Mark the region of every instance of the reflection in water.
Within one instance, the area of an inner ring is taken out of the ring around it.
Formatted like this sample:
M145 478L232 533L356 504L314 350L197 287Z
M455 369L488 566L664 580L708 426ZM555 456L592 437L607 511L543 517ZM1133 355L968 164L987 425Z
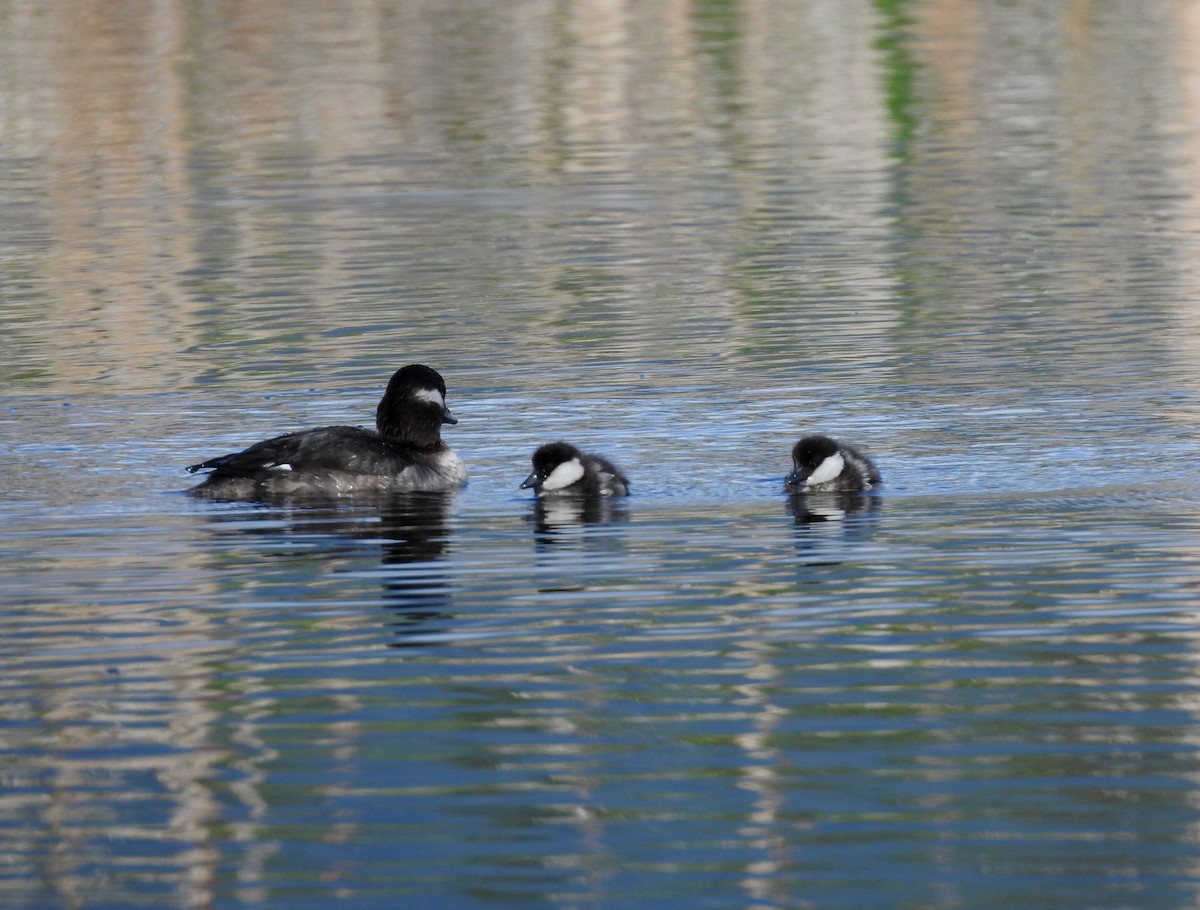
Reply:
M455 494L411 493L359 497L347 502L292 499L255 513L256 521L246 522L244 513L213 513L214 519L247 534L276 536L291 544L304 543L300 550L288 549L284 553L311 555L314 548L328 564L336 564L337 559L360 556L364 542L378 543L380 550L380 573L384 603L395 613L394 632L403 639L394 646L418 644L410 637L432 633L431 622L448 619L451 587L445 560L450 536L448 518Z
M787 509L796 526L795 536L797 549L807 562L836 563L848 558L841 546L848 542L861 542L870 535L877 513L882 509L882 497L875 493L849 492L835 492L813 493L795 493L787 497Z
M396 647L420 645L414 637L442 630L431 628L434 621L448 621L451 587L445 560L449 541L448 512L453 497L443 494L412 494L391 497L379 507L385 601L397 616L392 626L399 639L391 644Z
M824 493L801 493L793 494L788 497L788 509L798 527L813 523L833 521L842 521L860 512L872 513L880 507L880 497L869 493L853 492L826 492Z
M5 667L1 888L9 905L216 907L534 906L869 906L1078 908L1081 882L1091 906L1172 909L1195 905L1196 782L1198 526L1191 471L1200 416L1197 346L1198 14L1183 0L1063 4L993 0L712 0L696 3L583 0L230 3L10 0L1 7L0 372L5 382L0 664ZM452 520L450 499L237 508L152 496L157 469L228 438L231 401L247 431L321 425L361 406L361 384L416 349L463 378L463 445L486 478L543 432L630 438L640 464L636 522L609 502L526 505L477 482ZM780 502L753 482L802 422L889 441L903 498ZM1165 475L1181 496L1142 498L1126 489ZM402 642L422 648L380 648L380 612ZM346 389L344 402L303 393L310 385Z
M566 497L544 498L538 497L531 503L526 519L534 527L534 536L539 549L567 545L579 545L584 538L580 532L588 526L623 522L628 519L627 504L625 500L615 500L610 497Z

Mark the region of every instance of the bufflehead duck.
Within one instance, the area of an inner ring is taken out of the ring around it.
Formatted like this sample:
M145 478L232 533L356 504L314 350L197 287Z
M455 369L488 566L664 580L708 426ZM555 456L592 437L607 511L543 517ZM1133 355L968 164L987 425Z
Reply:
M187 468L190 473L210 469L209 477L188 492L210 498L246 500L297 495L325 496L361 492L447 492L461 487L468 477L461 459L440 438L440 425L458 423L445 404L446 387L440 374L426 366L413 364L398 370L391 378L376 412L376 430L347 426L331 426L297 432L259 442L242 451L214 458Z
M795 468L785 479L785 491L790 493L809 492L854 492L868 490L881 483L881 475L872 460L856 448L823 435L810 435L798 441L791 452Z
M608 460L599 456L583 453L573 446L563 441L540 446L532 456L533 470L520 486L534 489L538 496L579 496L583 497L627 495L629 487L628 479Z

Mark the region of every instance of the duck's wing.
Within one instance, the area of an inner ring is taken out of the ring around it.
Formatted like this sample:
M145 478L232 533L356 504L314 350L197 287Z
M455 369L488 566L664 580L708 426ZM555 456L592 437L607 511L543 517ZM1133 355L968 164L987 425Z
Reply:
M188 472L210 470L217 474L233 477L258 477L265 473L332 470L354 472L368 472L382 460L393 459L397 456L376 432L359 427L331 426L287 434L257 443L242 451L221 456L188 467Z
M881 484L881 475L873 460L858 448L842 443L841 448L844 453L848 454L854 466L862 476L868 488Z
M591 455L587 456L594 471L599 491L607 495L628 495L629 481L613 463L604 457Z
M881 483L880 470L870 458L860 449L855 448L851 445L841 445L849 453L854 461L854 466L863 477L869 487L876 486Z

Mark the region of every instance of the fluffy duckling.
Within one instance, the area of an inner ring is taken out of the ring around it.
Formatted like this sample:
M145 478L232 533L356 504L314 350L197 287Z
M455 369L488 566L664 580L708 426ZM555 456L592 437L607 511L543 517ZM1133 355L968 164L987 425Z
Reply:
M811 492L856 492L870 490L881 483L881 475L872 460L856 448L823 435L811 435L798 440L792 451L794 469L785 479L785 491L790 493Z
M558 496L572 496L587 497L628 495L629 482L619 469L603 457L582 452L572 445L561 441L540 446L532 456L533 470L521 485L522 489L532 488L539 497Z

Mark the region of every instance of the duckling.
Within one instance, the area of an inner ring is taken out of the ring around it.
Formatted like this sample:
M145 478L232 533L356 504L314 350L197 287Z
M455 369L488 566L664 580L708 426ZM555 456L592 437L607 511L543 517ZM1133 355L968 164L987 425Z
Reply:
M540 446L532 456L533 470L520 486L524 489L532 488L539 497L555 496L626 496L629 491L629 481L612 462L600 456L584 453L568 443L560 441Z
M785 491L790 493L811 492L855 492L869 490L881 483L881 475L871 459L855 447L820 434L801 438L792 449L794 469L785 479Z

